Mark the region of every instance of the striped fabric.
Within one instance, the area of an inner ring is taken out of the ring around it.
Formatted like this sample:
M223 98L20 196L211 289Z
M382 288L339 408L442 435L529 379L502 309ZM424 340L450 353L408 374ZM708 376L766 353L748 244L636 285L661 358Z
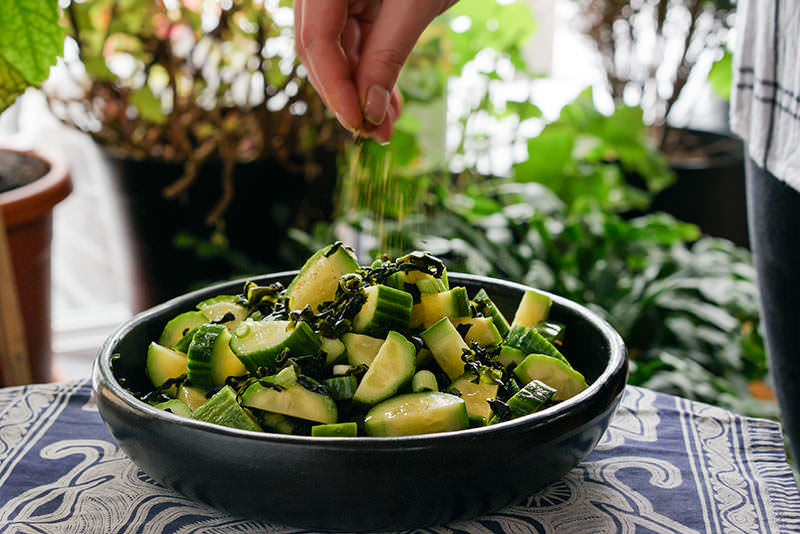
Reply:
M559 481L518 505L478 519L415 531L422 533L642 533L759 533L800 532L800 496L784 454L780 428L775 422L743 417L716 407L629 386L609 428L591 455ZM88 381L0 389L0 532L78 534L137 532L174 533L294 533L295 529L230 517L164 488L128 460L109 435L96 410Z
M734 73L730 112L732 130L747 143L750 157L761 167L800 192L800 89L800 3L796 0L738 0L734 54Z

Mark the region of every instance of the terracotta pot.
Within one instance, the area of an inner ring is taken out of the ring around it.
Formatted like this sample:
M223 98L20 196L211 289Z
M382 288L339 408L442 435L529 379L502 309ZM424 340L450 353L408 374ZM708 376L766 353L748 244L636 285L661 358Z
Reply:
M0 154L5 154L7 160L9 154L17 154L17 160L40 165L42 170L29 181L0 194L0 208L6 228L16 286L24 325L26 342L33 382L43 382L51 380L51 332L50 309L52 216L53 207L68 195L73 187L65 164L49 157L45 158L33 153L0 148ZM0 170L6 174L13 172L6 168Z

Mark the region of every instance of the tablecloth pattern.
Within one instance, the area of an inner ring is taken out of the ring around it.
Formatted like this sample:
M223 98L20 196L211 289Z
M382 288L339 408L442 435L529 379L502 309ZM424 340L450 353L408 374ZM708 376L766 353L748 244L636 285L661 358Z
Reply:
M473 520L413 531L438 534L516 532L559 533L745 533L800 532L800 496L785 456L778 423L745 417L712 406L629 386L609 428L594 451L565 477L516 506ZM232 517L168 490L136 467L117 446L99 417L88 380L0 389L0 533L228 533L292 533L305 531Z

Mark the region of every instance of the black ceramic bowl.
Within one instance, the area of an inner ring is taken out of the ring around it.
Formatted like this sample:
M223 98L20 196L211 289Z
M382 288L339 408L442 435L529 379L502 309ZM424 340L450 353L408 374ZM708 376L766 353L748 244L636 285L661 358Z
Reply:
M134 397L119 381L135 388L146 389L145 358L148 342L157 339L167 319L216 294L239 292L243 282L230 282L188 294L141 313L120 327L105 343L94 366L93 385L100 412L115 439L132 460L154 478L188 496L237 515L314 529L358 531L423 527L478 516L526 498L539 489L563 476L589 453L604 432L623 391L627 373L626 349L620 337L607 323L580 305L554 295L550 318L567 324L564 351L575 368L582 372L591 386L580 394L543 411L500 424L455 432L391 438L323 438L242 431L180 417L154 408ZM471 296L482 286L506 315L512 315L526 286L477 276L449 274L452 285L465 285ZM259 283L288 282L295 273L281 273L257 279ZM112 354L121 354L112 367Z

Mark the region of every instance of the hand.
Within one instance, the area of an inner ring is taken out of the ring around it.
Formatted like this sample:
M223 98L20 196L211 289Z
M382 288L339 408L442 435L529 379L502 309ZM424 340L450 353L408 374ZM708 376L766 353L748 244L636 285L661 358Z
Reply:
M381 142L388 142L403 104L395 84L400 70L422 32L435 17L454 4L456 0L296 0L294 5L296 45L297 54L308 70L310 80L328 108L332 110L342 125L349 130L370 136Z

